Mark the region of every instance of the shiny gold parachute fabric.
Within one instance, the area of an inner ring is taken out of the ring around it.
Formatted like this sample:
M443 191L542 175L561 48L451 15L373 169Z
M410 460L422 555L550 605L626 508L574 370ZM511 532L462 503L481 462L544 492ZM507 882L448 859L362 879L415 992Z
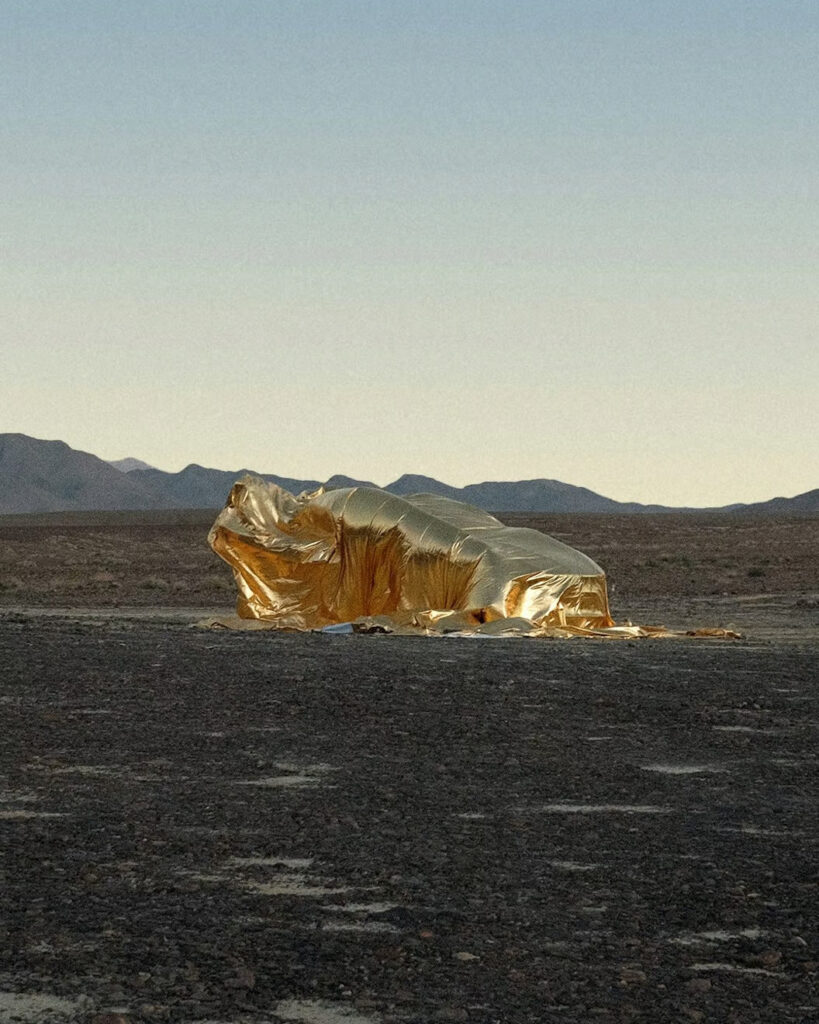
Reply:
M354 622L400 631L428 632L473 631L563 635L617 632L609 612L605 574L589 557L536 530L508 527L482 510L433 494L398 497L376 488L356 487L295 495L250 475L235 484L208 537L213 550L232 566L239 591L237 610L242 619L262 620L279 629L307 630Z

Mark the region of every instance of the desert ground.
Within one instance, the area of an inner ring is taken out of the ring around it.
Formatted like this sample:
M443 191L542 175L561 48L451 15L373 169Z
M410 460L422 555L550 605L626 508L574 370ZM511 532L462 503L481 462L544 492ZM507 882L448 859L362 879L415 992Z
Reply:
M202 629L196 622L232 608L233 579L204 543L212 512L0 517L0 1021L27 1024L241 1024L387 1024L629 1021L808 1022L819 1020L819 826L817 804L819 519L711 516L513 516L507 521L541 528L591 555L607 570L614 618L674 627L725 626L744 634L741 639L556 640L254 633Z

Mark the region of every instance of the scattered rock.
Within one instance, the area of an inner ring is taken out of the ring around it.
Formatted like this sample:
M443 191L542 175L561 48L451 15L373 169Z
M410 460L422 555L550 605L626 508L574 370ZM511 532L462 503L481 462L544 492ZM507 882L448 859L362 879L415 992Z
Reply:
M781 952L770 949L750 958L752 962L756 963L769 968L778 965L782 959Z

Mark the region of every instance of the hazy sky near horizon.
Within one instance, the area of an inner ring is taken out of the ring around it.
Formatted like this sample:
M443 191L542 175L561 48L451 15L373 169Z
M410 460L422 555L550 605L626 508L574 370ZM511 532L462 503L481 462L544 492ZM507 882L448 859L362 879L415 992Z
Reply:
M0 1L1 332L0 429L61 440L109 459L132 455L169 470L192 462L322 479L338 471L384 484L404 472L426 473L457 485L487 479L558 478L621 499L692 505L761 500L819 487L819 4L814 0L272 0Z

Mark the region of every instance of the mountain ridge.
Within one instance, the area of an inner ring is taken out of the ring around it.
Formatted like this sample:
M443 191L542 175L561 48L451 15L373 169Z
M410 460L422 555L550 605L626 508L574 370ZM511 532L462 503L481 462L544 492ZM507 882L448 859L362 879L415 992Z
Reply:
M44 441L21 434L0 434L0 511L5 513L40 512L72 510L113 510L126 507L148 509L165 507L161 495L148 490L111 465L91 454L73 449L62 441Z
M62 441L39 440L20 433L0 433L0 514L78 511L221 508L234 482L248 472L296 493L321 487L322 481L279 476L250 469L222 470L191 463L176 474L150 467L124 470L89 453L74 449ZM618 501L580 486L546 478L514 481L485 481L458 488L422 474L403 474L382 489L399 496L426 491L498 512L589 513L709 512L812 515L819 513L819 488L790 498L776 497L764 502L698 509ZM371 482L337 474L322 484L329 489L350 486L378 486Z
M132 457L115 460L106 460L108 464L119 470L120 472L127 473L135 469L149 469L156 468L142 460Z

